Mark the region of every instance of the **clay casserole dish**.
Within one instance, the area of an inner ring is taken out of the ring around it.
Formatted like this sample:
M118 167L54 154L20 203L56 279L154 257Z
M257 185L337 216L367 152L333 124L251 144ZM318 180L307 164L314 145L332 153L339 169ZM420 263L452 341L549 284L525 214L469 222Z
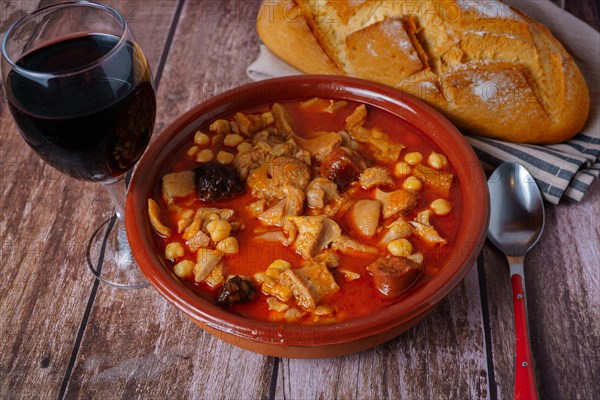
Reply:
M424 317L459 284L475 262L484 242L489 216L489 201L485 177L476 155L457 129L439 113L415 98L388 87L355 78L305 75L280 78L253 83L232 90L212 98L186 112L155 138L140 161L131 181L126 206L126 227L132 251L141 269L152 286L164 297L208 332L234 345L266 355L296 358L333 357L370 348L393 338L413 326ZM229 312L203 299L187 288L168 268L161 250L153 238L154 234L147 215L147 199L154 194L165 164L190 138L199 127L217 118L250 108L279 101L307 99L313 97L354 101L384 110L409 123L440 148L456 171L455 185L459 185L463 202L459 219L461 223L455 244L445 264L431 280L400 301L377 313L344 321L336 324L310 326L256 321Z

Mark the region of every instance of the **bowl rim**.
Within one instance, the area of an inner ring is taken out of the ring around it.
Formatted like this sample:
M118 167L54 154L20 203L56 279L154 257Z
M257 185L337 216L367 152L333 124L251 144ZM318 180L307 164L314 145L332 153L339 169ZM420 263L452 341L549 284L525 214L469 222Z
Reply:
M276 345L309 346L344 343L376 335L400 325L432 309L460 283L474 264L483 246L489 221L489 198L485 176L480 162L465 138L443 115L412 95L378 83L350 77L323 75L300 75L265 80L251 83L229 90L200 103L176 119L153 140L136 167L129 186L125 213L127 234L132 252L142 271L152 286L164 297L196 322L224 333L259 342ZM207 121L255 106L283 100L296 100L313 97L322 97L359 102L385 110L407 122L436 144L448 157L456 172L455 180L460 182L462 201L462 227L457 236L457 248L451 260L423 287L417 289L407 297L374 314L350 319L330 325L301 325L253 320L222 309L197 295L180 283L173 273L168 271L153 250L153 239L147 233L153 233L148 221L146 206L149 195L154 192L158 176L167 156L189 139L189 134ZM317 96L324 91L329 94ZM451 146L455 151L447 152Z

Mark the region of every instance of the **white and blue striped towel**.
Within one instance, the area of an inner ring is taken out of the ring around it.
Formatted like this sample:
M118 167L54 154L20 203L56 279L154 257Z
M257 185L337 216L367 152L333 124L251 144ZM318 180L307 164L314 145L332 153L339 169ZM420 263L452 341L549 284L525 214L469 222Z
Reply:
M600 34L588 25L563 10L548 0L539 0L532 2L524 2L517 0L505 0L504 2L516 8L522 7L524 12L547 26L569 51L585 76L590 92L591 105L589 118L582 132L567 142L553 145L538 145L516 144L480 137L466 137L486 169L490 170L505 161L515 161L524 165L536 180L546 200L556 205L561 200L580 201L591 184L600 174ZM246 70L252 80L258 80L301 73L274 55L266 47L261 46L260 57Z

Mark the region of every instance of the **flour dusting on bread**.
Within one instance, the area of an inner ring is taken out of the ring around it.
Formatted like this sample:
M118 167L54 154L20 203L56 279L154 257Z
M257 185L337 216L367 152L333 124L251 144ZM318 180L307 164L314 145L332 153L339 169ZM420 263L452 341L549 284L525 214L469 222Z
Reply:
M263 2L263 8L269 7L270 22L261 12L257 25L261 37L267 46L286 61L307 73L339 73L371 80L398 88L419 97L443 113L464 132L516 142L537 143L555 143L563 141L577 134L585 122L589 109L589 95L583 76L568 53L546 28L520 12L496 0L371 0L367 1L317 0L271 0ZM284 16L293 8L301 17L292 24ZM295 51L285 50L286 41L293 44Z
M457 3L460 8L465 11L476 11L482 18L502 18L519 19L519 16L506 5L499 1L493 0L487 0L483 1L479 0L457 0Z

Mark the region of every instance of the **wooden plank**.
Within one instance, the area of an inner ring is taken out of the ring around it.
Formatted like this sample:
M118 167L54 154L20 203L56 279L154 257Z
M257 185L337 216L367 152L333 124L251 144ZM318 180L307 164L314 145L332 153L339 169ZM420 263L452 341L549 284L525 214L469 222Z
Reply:
M0 3L0 32L4 33L10 26L20 18L31 12L35 10L39 7L40 0L31 0L27 1L23 1L19 2L13 1L8 1Z
M0 250L2 277L0 288L0 312L1 316L0 338L0 398L56 398L59 392L90 292L93 280L85 264L85 243L97 226L111 214L110 200L99 185L77 181L64 176L42 162L28 147L18 133L5 103L0 102L0 113L0 216ZM142 35L141 39L160 48L149 52L150 63L155 66L160 58L162 43L175 5L168 2L145 2L145 8L139 11L139 21L150 21L154 23L152 35ZM18 2L2 3L3 11L10 10L11 14L3 14L2 26L38 6L38 2ZM118 8L124 9L126 2L112 2Z
M599 374L597 344L599 340L598 332L600 285L598 272L600 256L597 245L600 241L598 229L600 193L600 184L597 179L581 203L552 206L546 205L547 218L544 236L527 258L526 271L529 317L540 397L550 399L583 398L594 398L598 396L596 378ZM508 268L505 257L488 243L484 250L490 325L495 382L497 386L489 390L496 392L500 400L513 398L514 360L514 338L511 293ZM584 1L566 0L565 9L598 30L600 26L599 7L591 0Z
M0 306L0 398L56 398L90 288L81 243L108 214L108 199L99 187L69 180L40 162L18 136L3 102L0 106L0 251L3 261ZM250 354L221 342L204 333L152 291L118 292L101 288L66 397L126 397L259 398L269 393L273 359ZM367 352L336 359L314 361L280 360L276 391L278 398L354 397L363 398L483 398L486 394L485 362L475 297L479 296L473 270L468 279L419 326L389 343ZM584 226L579 221L599 221L600 188L597 181L582 204L563 205L548 211L547 236L531 255L534 265L528 269L529 306L541 391L544 398L594 398L595 376L600 375L593 356L597 357L598 328L591 323L598 320L598 243L598 225ZM252 13L258 2L200 2L188 0L178 36L179 44L174 46L159 94L159 129L198 101L246 81L243 69L257 55ZM512 398L512 315L507 271L501 254L486 246L486 276L496 381L499 398ZM140 18L133 27L155 70L163 48L157 37L165 38L176 1L123 2L123 7L138 4ZM557 247L566 238L583 238L573 246ZM17 14L2 14L0 30ZM2 2L2 11L16 4L30 4L38 2ZM47 199L53 199L60 207L50 208ZM558 272L569 266L567 279ZM162 13L152 11L156 7L166 7ZM594 7L589 0L582 7Z
M513 395L514 342L513 320L509 272L505 257L488 243L484 248L483 254L485 265L486 287L488 298L488 312L490 323L490 333L492 340L492 357L494 369L494 376L497 388L498 399L510 399Z
M267 393L271 376L271 359L248 352L225 343L204 332L183 314L169 304L151 288L134 291L119 291L101 286L98 294L76 365L66 393L68 398L258 398Z
M597 322L600 318L600 249L600 229L598 223L600 219L600 182L596 181L581 203L552 206L546 205L546 223L544 233L540 241L527 257L525 266L528 298L528 309L533 353L535 360L540 397L547 399L597 398L598 392L597 378L600 374L598 362L598 344L600 340L600 328ZM503 255L489 244L484 253L486 270L488 299L495 375L500 399L512 399L514 357L514 342L511 293L507 263Z
M487 369L485 353L477 268L473 268L463 282L423 320L417 326L391 341L368 351L334 359L314 360L281 360L278 372L276 398L306 399L323 398L361 399L368 398L437 399L488 399L487 382Z
M541 398L596 398L594 375L598 377L597 350L592 343L598 343L598 327L591 324L598 319L598 258L598 250L589 243L600 243L597 225L588 225L584 232L578 232L578 224L573 222L584 220L599 221L597 181L582 205L561 205L548 211L547 229L553 232L552 237L545 237L527 260L537 264L526 273L543 279L528 285L530 300L529 313L540 313L536 318L530 315L534 339L533 350L537 357L538 378ZM435 317L431 316L415 328L394 341L367 352L339 359L334 362L327 360L312 361L282 360L278 376L277 398L450 398L477 398L474 394L440 389L467 371L473 373L473 369L457 368L456 364L446 362L436 366L430 364L428 371L418 370L424 363L413 363L424 352L432 351L418 342L426 330L422 327ZM513 382L514 348L511 293L508 272L504 256L488 245L485 250L490 329L493 340L493 358L496 387L487 389L487 380L480 389L479 396L485 396L488 391L503 399L513 398ZM543 276L545 270L551 266L578 264L587 263L580 273L568 277L569 290L561 289L565 282L558 274ZM567 247L557 256L557 244L565 241L563 237L584 238L578 246L580 255L574 255ZM390 354L398 353L398 343L405 343L413 348L412 356L396 364L389 362ZM398 365L404 365L409 374L409 381L397 372ZM573 302L578 305L565 321L562 312L568 312ZM584 337L583 346L578 348L577 340L565 339ZM480 341L469 338L464 342L469 345ZM454 350L464 356L470 349ZM470 380L470 387L478 387L477 380ZM591 2L582 2L584 8L589 9ZM435 382L435 377L445 378L445 381ZM555 295L562 292L559 302ZM582 370L586 372L581 376L575 377ZM439 362L438 355L430 358ZM556 260L547 265L547 259ZM484 364L481 373L487 373ZM556 319L564 321L557 325ZM434 395L428 388L436 390ZM395 382L402 382L398 388ZM375 351L383 354L372 355Z
M298 360L281 360L278 374L276 397L303 398L330 397L396 397L402 395L408 398L439 397L443 398L466 397L484 398L488 396L485 357L479 312L476 272L461 286L470 285L464 291L471 294L458 293L459 300L448 300L416 328L392 342L367 352L331 360L302 361ZM257 356L251 356L202 333L200 340L195 327L180 316L174 320L169 317L159 324L161 333L149 328L150 338L142 337L142 350L131 349L122 343L142 329L138 327L126 333L117 333L98 347L113 346L112 354L133 354L134 365L124 356L108 362L102 367L86 367L86 353L96 351L86 336L82 357L74 376L71 394L85 396L100 390L104 393L142 396L152 393L164 393L164 382L176 387L193 388L204 397L258 397L266 393L270 361ZM164 73L165 84L169 84L168 91L163 85L161 93L166 90L170 100L162 109L167 116L159 122L159 129L167 124L169 115L173 118L199 101L245 81L242 70L224 75L231 63L231 50L226 48L226 55L208 62L189 49L197 49L197 39L190 38L185 47L174 46ZM171 348L163 350L164 346L149 348L145 340L165 344L165 336L175 334L179 337L192 337L201 342L202 356L194 345L185 354L179 344L173 343L179 351L192 359L192 367L209 373L215 368L235 369L242 378L232 382L229 377L218 381L217 387L228 387L226 391L197 383L186 369L188 365L170 361ZM190 5L186 4L180 29L195 37L206 32L201 26L205 21L200 12L190 12ZM116 383L103 382L103 387L85 381L89 378L112 368L122 373ZM162 315L163 307L159 300L143 297L137 304L142 304L140 312L151 311L151 315ZM151 381L152 373L137 373L137 367L145 365L152 369L171 368L178 372L161 375L163 383ZM232 31L219 27L213 37L219 39L221 47L230 40ZM119 309L124 321L131 321L144 327L148 325L136 315L122 314L128 307L124 306ZM451 313L454 330L448 330L448 311L466 309L468 316ZM239 367L230 366L229 355L233 350L241 362ZM205 57L216 57L209 52L217 44L201 42L207 46L201 54ZM226 19L227 8L233 3L226 3L222 11L216 12L216 19ZM186 81L173 76L187 70L192 77ZM118 301L122 295L105 294L109 301ZM137 361L140 355L152 353L150 360ZM218 66L213 72L203 70L202 65ZM189 13L195 15L195 24L190 26ZM98 304L107 302L101 292ZM505 381L504 388L512 388L512 382ZM503 308L510 313L510 303L506 303ZM158 356L165 356L168 361L157 361ZM131 391L135 381L138 391ZM241 388L246 384L251 384L246 391ZM510 355L503 363L510 364ZM214 9L208 8L208 15L212 14ZM448 371L453 371L452 377L448 378ZM428 363L432 368L424 370ZM215 5L206 3L207 8ZM178 32L176 42L182 33ZM93 320L102 320L96 316Z
M0 183L0 206L3 211L0 216L0 256L3 260L0 305L2 317L0 351L0 397L5 398L15 394L31 397L41 396L56 397L60 387L54 382L61 382L92 282L83 262L85 255L83 246L78 246L77 241L91 235L95 223L99 223L101 216L93 212L93 191L81 184L69 182L57 172L43 164L18 137L6 108L0 112L0 124L4 127L0 136L0 156L2 167ZM77 220L90 221L90 226L78 224Z
M237 398L267 398L272 372L273 359L238 349L206 333L164 300L151 288L130 292L126 292L100 287L67 393L67 397L88 398L147 398ZM158 131L191 106L221 91L247 81L244 68L258 53L258 39L255 32L253 19L244 17L244 13L256 10L257 2L215 2L185 1L158 90Z
M197 104L225 91L242 85L250 81L245 72L247 67L258 55L259 40L255 27L256 15L260 4L259 0L246 1L230 0L224 1L195 0L186 1L180 24L163 73L165 81L160 88L158 98L157 125L154 132L160 132L177 117Z

